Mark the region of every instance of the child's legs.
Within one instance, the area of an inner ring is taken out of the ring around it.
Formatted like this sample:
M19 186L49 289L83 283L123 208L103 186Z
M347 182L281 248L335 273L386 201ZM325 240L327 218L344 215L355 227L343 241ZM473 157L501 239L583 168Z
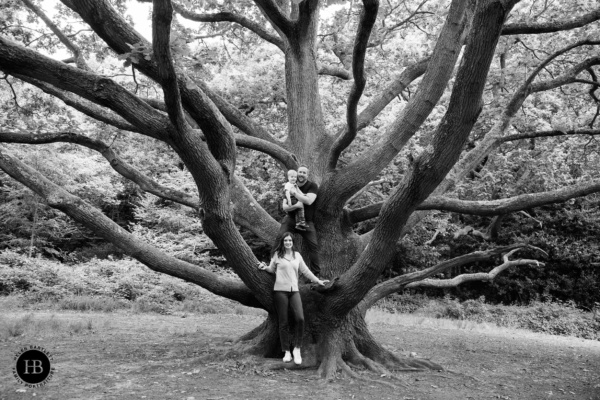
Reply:
M295 210L295 219L296 223L304 223L305 221L304 204L300 202L298 203L302 205L302 207L300 208Z
M290 342L288 320L289 292L275 291L273 295L276 311L278 316L279 328L280 340L282 351L289 351Z

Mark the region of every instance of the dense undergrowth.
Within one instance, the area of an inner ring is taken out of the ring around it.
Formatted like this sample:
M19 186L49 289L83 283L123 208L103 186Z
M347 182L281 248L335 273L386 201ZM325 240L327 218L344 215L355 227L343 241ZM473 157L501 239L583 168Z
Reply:
M56 309L84 311L113 311L121 309L130 309L141 312L155 312L165 314L176 312L221 313L245 313L253 311L236 303L214 295L199 286L162 274L153 272L133 259L111 260L93 259L84 263L66 264L41 258L30 258L15 252L5 251L0 253L0 296L8 296L15 299L14 303L21 307L30 309L51 307Z
M176 313L211 313L264 314L262 310L251 309L212 294L200 287L166 275L155 273L133 259L113 260L103 260L93 259L87 262L70 265L41 258L32 258L10 251L0 252L0 295L4 296L3 308L11 307L29 310L43 309L111 312L122 310L167 314ZM392 295L375 306L391 313L410 313L433 318L444 318L494 324L502 327L517 328L557 335L565 335L600 340L600 310L585 312L577 308L573 302L545 301L536 301L527 306L511 306L487 304L482 296L475 300L460 301L452 297L432 298L422 294L411 294Z
M442 298L430 298L425 295L409 294L393 295L379 304L380 307L391 313L408 313L421 315L429 317L471 321L482 323L489 323L501 327L514 328L555 335L571 336L595 340L600 340L600 304L596 305L592 312L587 312L577 308L573 301L564 302L558 301L535 301L526 306L490 304L486 302L484 297L462 301L450 296Z

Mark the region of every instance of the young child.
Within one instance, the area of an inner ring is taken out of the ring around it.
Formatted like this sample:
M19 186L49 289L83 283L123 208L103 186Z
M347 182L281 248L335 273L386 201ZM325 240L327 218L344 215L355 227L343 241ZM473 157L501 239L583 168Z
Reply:
M304 208L302 202L298 202L298 199L294 196L295 192L299 190L298 186L296 185L297 177L297 171L293 170L289 170L287 174L288 178L288 182L284 186L285 198L288 206L295 205L293 204L299 203L303 207L290 212L294 214L296 223L295 228L298 230L305 231L308 227L305 221Z

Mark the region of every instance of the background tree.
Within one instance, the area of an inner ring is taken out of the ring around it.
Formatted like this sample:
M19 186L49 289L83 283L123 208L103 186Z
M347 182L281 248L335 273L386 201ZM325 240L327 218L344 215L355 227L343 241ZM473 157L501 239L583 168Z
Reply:
M398 243L435 210L495 217L488 234L491 238L503 215L598 192L596 145L593 141L582 147L581 135L594 138L597 113L598 22L600 11L593 2L580 1L566 14L558 2L520 2L515 0L390 2L367 0L358 3L278 0L173 2L166 0L152 1L152 43L133 29L124 2L62 0L58 12L79 22L67 24L48 17L35 1L1 3L6 17L0 27L0 67L13 98L13 118L2 120L1 143L42 144L58 142L79 145L101 154L115 171L153 195L197 209L204 231L221 251L240 280L227 278L194 264L169 255L116 223L89 202L60 186L60 179L39 165L22 161L30 147L0 146L0 169L38 194L51 207L61 211L154 270L194 282L219 295L270 312L265 322L240 340L240 349L269 356L278 353L276 321L271 298L272 278L256 270L257 259L237 227L242 226L267 243L272 243L279 225L251 193L252 185L242 163L268 155L281 169L307 164L320 188L316 204L323 274L334 282L322 292L301 288L307 311L309 336L322 377L330 377L339 369L356 377L348 362L374 370L440 368L430 361L400 358L380 346L368 331L363 315L374 302L407 286L453 286L472 279L489 280L511 265L540 264L534 259L509 260L515 251L529 246L519 243L464 255L378 283L383 272L397 255ZM34 86L81 113L41 119L32 107L29 115L19 110L17 90L21 83ZM564 174L543 144L550 137L560 137L560 147L570 154L585 154L587 164L571 163L565 179L518 185L547 173ZM450 280L430 278L453 267L502 256L503 263L487 274L457 276ZM513 176L490 173L492 182L484 191L486 171L504 156L520 153L522 170L515 186ZM172 184L153 178L162 165L184 167L195 186ZM243 55L256 48L249 72L264 75L257 86L240 74L234 80L226 75L248 61L230 56L233 49ZM125 142L146 141L149 157L125 159L113 146L119 137ZM381 203L365 204L370 186L385 185ZM60 47L71 54L60 62L48 55ZM86 135L93 123L105 128L103 134ZM32 31L22 20L43 21ZM190 43L203 40L205 48L192 50ZM356 224L375 218L374 222L357 230ZM540 149L546 160L530 156ZM183 20L200 22L198 30ZM121 67L114 62L115 55L126 63Z

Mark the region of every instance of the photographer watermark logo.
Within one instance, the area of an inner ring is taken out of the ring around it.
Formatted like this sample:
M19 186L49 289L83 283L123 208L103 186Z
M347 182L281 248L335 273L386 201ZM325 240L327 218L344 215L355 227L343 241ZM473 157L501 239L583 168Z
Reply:
M14 357L15 364L13 368L13 375L19 383L23 384L30 388L41 387L51 380L54 373L54 368L50 365L54 358L43 347L32 345L21 348Z

